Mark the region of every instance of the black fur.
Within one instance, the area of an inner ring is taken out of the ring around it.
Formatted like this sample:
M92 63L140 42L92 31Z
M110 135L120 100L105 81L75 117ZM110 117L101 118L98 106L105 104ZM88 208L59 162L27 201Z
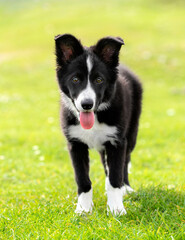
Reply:
M93 60L93 66L90 77L91 84L97 96L96 106L94 111L97 117L98 122L117 127L118 131L116 138L116 145L112 145L110 141L104 142L104 149L100 151L101 159L104 166L108 163L109 173L109 179L112 186L116 188L120 188L125 184L129 185L128 174L128 164L130 160L130 155L135 146L136 142L140 114L141 112L142 90L141 84L136 76L129 70L125 67L119 64L119 52L121 47L124 43L121 38L117 38L109 37L99 40L97 44L87 49L81 45L80 41L70 34L66 34L55 37L56 45L57 77L61 91L74 103L74 100L87 84L87 79L88 71L86 63L87 55L90 55ZM91 182L89 178L89 166L88 145L77 138L71 138L69 134L68 130L71 125L79 125L79 119L73 112L69 110L68 106L64 104L61 111L62 125L65 135L68 141L68 145L75 172L76 180L78 187L78 193L87 192L91 189ZM100 111L97 109L102 102L110 105L106 110ZM104 83L99 85L94 82L98 75L104 78ZM75 75L80 79L80 83L75 85L71 80ZM107 174L106 167L104 172Z

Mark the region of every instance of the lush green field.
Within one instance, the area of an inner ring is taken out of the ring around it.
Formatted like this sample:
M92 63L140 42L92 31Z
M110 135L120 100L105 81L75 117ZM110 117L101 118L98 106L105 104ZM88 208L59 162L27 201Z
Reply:
M185 239L185 84L185 70L184 66L185 58L185 18L183 1L151 0L147 1L141 0L136 1L118 0L99 1L71 0L30 1L0 0L0 177L0 239L176 239ZM104 187L105 176L97 152L91 151L91 176L94 192L94 207L92 215L78 216L74 214L76 200L76 186L71 165L66 146L66 142L60 130L59 109L59 101L60 97L55 75L54 36L65 32L75 34L86 45L94 44L99 38L108 35L121 36L126 43L121 52L121 60L135 71L142 79L144 90L143 109L137 145L132 157L132 172L130 176L130 182L136 192L124 198L124 206L129 214L117 218L106 214L106 199Z

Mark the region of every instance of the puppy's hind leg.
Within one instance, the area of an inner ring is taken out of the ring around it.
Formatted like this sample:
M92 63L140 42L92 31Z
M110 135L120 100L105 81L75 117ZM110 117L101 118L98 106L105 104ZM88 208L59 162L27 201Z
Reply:
M129 181L129 176L128 178L129 172L129 166L131 166L130 157L130 153L127 153L126 160L124 166L124 195L126 195L126 194L134 192L134 191L131 187Z
M108 175L108 173L109 169L108 171L107 157L105 150L103 150L98 153L100 153L101 161L104 167L104 170L107 177Z

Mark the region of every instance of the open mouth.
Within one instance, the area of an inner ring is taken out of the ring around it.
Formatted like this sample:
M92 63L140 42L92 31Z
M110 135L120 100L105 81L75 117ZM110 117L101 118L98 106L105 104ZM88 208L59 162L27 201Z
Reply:
M92 111L90 112L80 112L80 122L81 126L85 129L91 129L93 127L95 120L94 112Z

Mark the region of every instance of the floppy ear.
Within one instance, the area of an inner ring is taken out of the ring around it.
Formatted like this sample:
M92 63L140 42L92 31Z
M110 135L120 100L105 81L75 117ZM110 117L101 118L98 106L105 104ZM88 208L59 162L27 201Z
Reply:
M60 66L62 66L68 63L78 56L82 54L84 50L83 47L78 39L76 39L73 35L67 34L63 34L65 35L57 35L55 38L56 56L57 65Z
M119 52L122 45L124 45L124 40L119 37L108 37L100 39L96 45L92 47L93 50L96 55L104 62L110 66L115 67L118 65L119 56Z

